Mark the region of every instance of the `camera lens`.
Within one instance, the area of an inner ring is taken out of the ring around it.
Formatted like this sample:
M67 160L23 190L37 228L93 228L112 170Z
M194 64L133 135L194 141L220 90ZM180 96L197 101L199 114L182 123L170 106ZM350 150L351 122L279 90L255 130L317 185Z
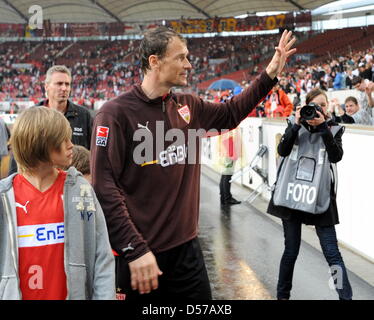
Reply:
M300 115L302 119L307 120L311 120L318 117L317 112L317 106L313 103L310 104L305 106L300 110Z
M302 108L301 107L300 114L301 118L303 118L305 120L310 120L314 119L317 115L316 113L316 109L312 106L308 105Z

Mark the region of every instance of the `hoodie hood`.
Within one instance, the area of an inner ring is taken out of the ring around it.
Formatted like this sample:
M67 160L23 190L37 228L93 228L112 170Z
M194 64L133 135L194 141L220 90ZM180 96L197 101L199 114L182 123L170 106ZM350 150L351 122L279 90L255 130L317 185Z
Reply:
M83 177L82 173L78 171L75 167L71 167L67 170L67 174L65 183L71 184L75 184L78 176L82 176Z
M18 174L17 173L13 173L13 174L1 180L0 181L0 193L2 193L6 192L10 189L11 189L13 182L14 177Z

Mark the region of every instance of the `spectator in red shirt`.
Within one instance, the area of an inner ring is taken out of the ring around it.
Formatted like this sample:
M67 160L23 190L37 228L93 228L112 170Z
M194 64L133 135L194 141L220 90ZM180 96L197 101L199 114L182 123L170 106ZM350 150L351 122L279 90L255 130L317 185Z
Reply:
M278 84L274 86L274 87L270 92L267 97L265 101L265 113L267 117L276 117L280 115L278 114L282 114L282 116L287 117L292 113L293 109L293 105L292 103L285 92L281 89L279 85ZM277 109L277 113L273 112Z

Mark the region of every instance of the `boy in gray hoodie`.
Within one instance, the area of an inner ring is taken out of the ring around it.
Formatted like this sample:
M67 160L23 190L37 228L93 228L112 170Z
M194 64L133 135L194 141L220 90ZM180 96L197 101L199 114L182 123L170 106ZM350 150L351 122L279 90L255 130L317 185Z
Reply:
M114 260L110 245L105 221L101 207L91 186L73 166L66 172L57 168L71 164L72 158L71 128L64 116L57 111L44 107L33 107L24 111L16 120L10 141L20 172L0 181L0 299L60 300L69 299L115 299Z

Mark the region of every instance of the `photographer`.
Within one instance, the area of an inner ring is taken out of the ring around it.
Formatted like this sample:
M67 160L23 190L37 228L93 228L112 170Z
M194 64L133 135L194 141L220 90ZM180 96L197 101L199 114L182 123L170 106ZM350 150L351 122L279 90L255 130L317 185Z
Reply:
M292 286L293 273L301 242L301 224L314 225L319 238L322 250L331 270L337 270L337 276L341 281L335 287L341 300L352 300L352 290L347 275L346 269L338 247L335 226L339 221L336 199L336 163L341 160L343 155L342 140L344 129L330 118L327 112L328 100L326 94L321 89L312 89L306 97L306 104L303 108L297 107L295 115L288 118L288 126L278 146L278 152L282 159L278 171L277 179L267 212L282 219L285 241L285 249L281 260L277 290L277 297L280 301L289 299Z

